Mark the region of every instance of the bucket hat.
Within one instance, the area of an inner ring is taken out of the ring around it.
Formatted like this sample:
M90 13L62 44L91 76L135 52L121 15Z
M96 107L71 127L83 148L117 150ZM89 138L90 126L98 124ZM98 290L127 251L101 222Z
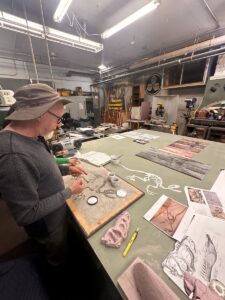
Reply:
M60 97L56 90L46 84L39 83L35 84L29 84L21 87L15 92L14 97L16 99L16 103L14 104L15 110L7 117L4 119L11 120L31 120L35 119L39 117L45 113L56 103L61 102L65 105L72 102L68 100Z

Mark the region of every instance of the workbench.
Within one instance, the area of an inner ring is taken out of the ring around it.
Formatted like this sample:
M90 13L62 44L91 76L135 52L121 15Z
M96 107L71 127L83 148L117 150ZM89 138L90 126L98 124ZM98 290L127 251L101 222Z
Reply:
M101 139L87 142L82 145L81 152L84 153L91 150L103 152L110 155L122 154L120 163L128 167L128 168L150 172L161 177L163 182L164 187L175 184L180 185L180 193L160 188L152 189L153 195L148 194L145 189L149 183L137 179L134 183L125 178L133 173L126 170L119 165L107 164L105 167L130 183L146 194L126 209L131 214L131 224L128 237L118 249L107 247L100 243L101 238L109 228L115 224L115 218L90 237L86 239L88 243L94 252L116 287L122 295L117 283L117 279L126 269L137 256L147 262L152 268L169 286L177 295L181 300L188 299L181 291L164 273L161 266L163 260L174 247L175 241L163 233L158 229L144 219L143 216L159 198L163 194L187 205L187 200L183 189L187 185L201 188L210 189L219 173L220 169L225 168L225 149L224 144L208 141L207 147L193 157L193 159L204 163L213 165L202 181L155 163L136 156L137 153L150 147L159 148L166 146L184 137L182 136L165 133L141 129L138 132L156 135L160 137L144 145L136 143L130 138L126 138L119 140L108 137ZM140 227L140 231L127 256L123 258L122 253L128 242L131 235L137 227Z

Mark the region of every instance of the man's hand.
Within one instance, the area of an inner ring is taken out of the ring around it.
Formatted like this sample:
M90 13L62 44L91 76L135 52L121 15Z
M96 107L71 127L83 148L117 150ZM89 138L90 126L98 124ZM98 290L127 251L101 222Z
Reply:
M77 177L83 174L87 175L87 173L82 167L78 166L70 166L69 169L69 174L73 176L73 177Z
M72 166L77 166L75 165L79 164L80 160L79 162L79 159L75 158L70 158L69 161L69 165Z
M70 187L70 188L72 192L72 194L78 194L82 192L85 186L83 181L82 179L78 179L73 182L73 183Z

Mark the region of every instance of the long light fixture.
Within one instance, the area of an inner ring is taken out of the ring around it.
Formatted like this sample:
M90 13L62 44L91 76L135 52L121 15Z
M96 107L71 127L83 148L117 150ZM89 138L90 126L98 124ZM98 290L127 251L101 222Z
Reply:
M45 27L46 35L47 40L58 43L84 50L91 52L97 53L103 50L103 44L99 43L86 39L80 37L75 35L66 33L49 27ZM7 29L13 31L20 32L18 33L28 34L28 33L32 36L43 39L45 38L44 33L44 27L40 24L29 21L27 23L25 19L0 11L0 28Z
M66 45L72 46L80 49L85 50L96 53L101 51L102 49L103 51L103 45L87 39L82 38L78 36L59 31L55 29L51 28L47 28L47 39L51 41L60 43Z
M22 18L0 11L0 28L7 29L13 31L20 32L26 34L29 30L29 33L33 36L40 38L44 38L43 33L44 35L43 27L42 25L29 21L26 24L26 20Z
M107 69L107 67L103 64L102 64L98 66L98 69L101 71L103 71Z
M54 21L59 23L61 22L69 7L72 2L72 0L60 0L60 1L53 16Z
M160 5L160 0L154 0L152 1L123 20L112 27L108 29L101 34L101 37L104 39L108 38L122 29L126 27L137 20L149 13L155 9Z

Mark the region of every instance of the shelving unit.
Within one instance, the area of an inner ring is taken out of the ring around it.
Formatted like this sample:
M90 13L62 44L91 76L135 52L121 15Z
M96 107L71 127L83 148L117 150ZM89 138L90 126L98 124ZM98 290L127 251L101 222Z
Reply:
M186 127L184 136L185 135L191 137L199 138L204 139L206 138L208 130L209 127L207 126L202 126L191 124L187 124Z
M141 104L144 100L145 91L145 87L144 84L140 84L142 85L137 85L133 86L132 91L132 106L140 106Z

